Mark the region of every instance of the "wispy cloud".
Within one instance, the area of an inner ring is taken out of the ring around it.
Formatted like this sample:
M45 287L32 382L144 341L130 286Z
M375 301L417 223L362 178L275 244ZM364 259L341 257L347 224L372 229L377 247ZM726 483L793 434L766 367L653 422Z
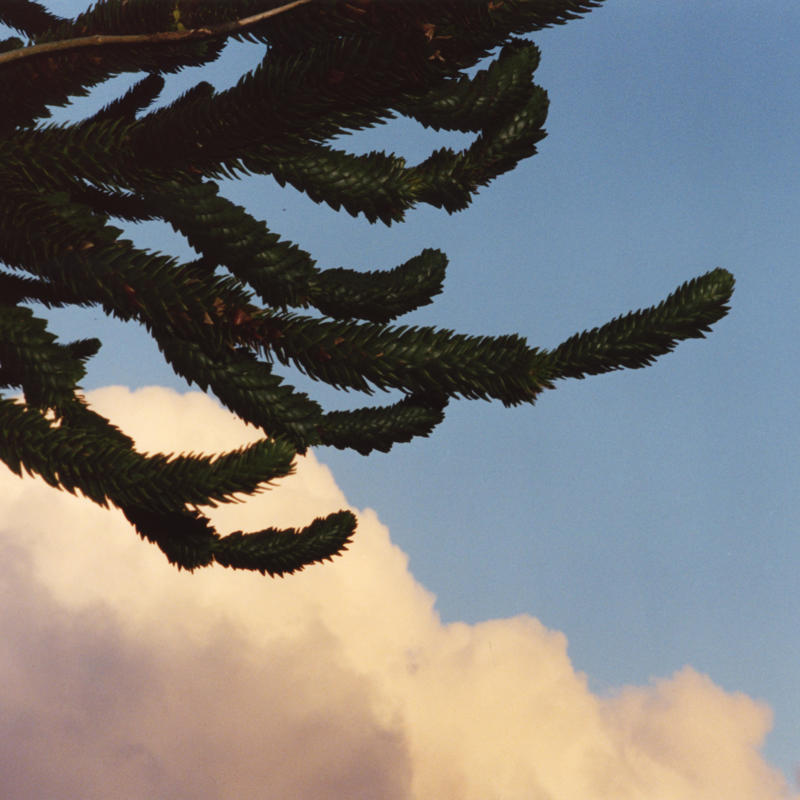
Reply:
M281 581L215 568L190 575L176 572L153 546L138 541L120 514L0 471L0 535L5 555L0 570L0 796L11 798L278 798L336 800L343 798L497 800L786 800L794 795L758 752L770 724L770 709L746 696L728 693L690 668L644 687L625 687L609 698L594 695L568 658L566 637L525 616L480 623L443 625L436 615L433 595L413 579L405 556L372 510L361 511L358 539L344 558ZM110 388L93 393L89 399L135 437L143 449L213 450L237 445L256 435L205 397L159 389ZM213 512L222 529L254 529L269 524L292 525L347 504L329 471L310 455L278 490Z

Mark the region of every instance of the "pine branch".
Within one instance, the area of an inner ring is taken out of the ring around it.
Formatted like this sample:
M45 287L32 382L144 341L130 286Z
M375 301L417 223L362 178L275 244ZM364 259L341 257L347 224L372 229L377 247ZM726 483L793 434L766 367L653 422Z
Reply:
M216 541L213 548L213 557L219 563L230 568L254 570L274 576L281 576L303 570L305 566L327 560L347 549L355 529L356 519L352 512L342 511L317 519L300 531L270 528L254 533L235 532Z
M62 289L57 289L50 283L44 280L15 275L0 271L0 299L9 305L27 302L39 303L48 308L62 307L68 305L78 305L87 306L92 305L93 301L87 301L83 294L70 296Z
M60 17L55 16L39 3L32 0L9 0L0 6L0 22L24 33L29 36L34 37L39 35L63 21Z
M524 338L514 335L488 337L457 334L449 330L429 327L392 326L311 319L287 314L274 314L255 319L255 330L259 332L266 354L272 353L283 364L292 364L311 377L336 387L372 393L373 389L399 389L407 393L475 399L498 399L508 406L533 401L541 390L550 386L549 376L542 372L537 349L528 347Z
M217 457L150 455L142 455L101 416L85 408L77 408L73 414L68 407L61 406L59 420L46 418L39 410L0 397L0 457L16 474L22 474L22 469L38 474L49 484L74 493L79 491L103 507L110 502L121 508L137 507L163 513L179 510L186 505L208 505L235 500L238 493L253 494L271 481L291 474L295 448L283 439L263 440L247 447Z
M99 34L60 41L48 42L18 50L0 54L0 70L6 64L32 58L61 54L87 48L99 48L130 45L172 44L180 42L228 36L234 34L243 33L267 19L312 2L312 0L293 0L291 2L246 18L222 23L214 26L144 34L115 35Z
M369 222L381 221L388 225L403 220L405 211L416 205L418 197L411 169L407 168L405 159L381 152L374 152L364 155L355 155L342 150L320 145L306 144L295 158L290 159L259 155L243 157L242 165L251 172L272 175L281 186L288 184L305 193L316 203L324 202L337 211L342 208L353 217L362 212Z
M292 174L291 161L307 154L315 158L320 155L318 146L343 133L360 130L381 123L391 116L392 101L409 93L422 92L447 71L428 59L429 48L425 38L419 35L409 39L394 38L384 41L363 37L341 37L317 43L303 54L270 53L269 58L230 89L213 95L187 109L159 109L141 118L130 135L130 145L139 162L145 162L165 180L191 173L214 178L236 176L247 170L279 176L282 165Z
M132 122L136 113L150 105L162 90L165 84L164 78L156 74L150 74L133 86L121 97L107 105L86 121L93 122L109 119L125 119Z
M2 386L23 388L27 404L41 410L65 408L72 400L76 384L85 374L84 361L99 349L100 341L96 339L65 345L57 344L55 335L48 331L44 320L35 317L30 309L6 305L0 302L0 364L2 368Z
M345 449L353 449L363 455L367 455L374 450L388 452L394 444L406 442L417 436L427 437L436 425L442 423L447 399L430 396L411 395L393 405L381 408L369 407L355 410L330 412L324 415L319 426L320 437L319 444Z
M690 338L703 338L712 325L727 314L734 285L734 277L726 270L718 268L685 283L658 305L616 318L602 327L574 335L550 352L544 351L542 355L552 378L578 378L625 368L640 368L652 364L656 357L671 352L680 341Z
M496 124L497 117L506 115L509 109L518 107L530 98L532 76L539 63L540 51L533 43L516 39L503 48L496 60L473 76L462 75L431 89L419 99L411 99L399 105L399 111L436 130L456 130L467 133L476 132Z
M378 323L388 322L413 310L432 303L434 297L442 291L447 259L441 251L426 248L418 255L391 270L362 272L343 268L323 270L316 275L309 288L309 297L312 304L325 315L337 319L361 319Z
M506 405L532 401L557 379L646 366L684 339L702 337L727 311L734 278L721 268L683 285L658 306L624 315L599 328L575 335L551 352L530 347L522 336L464 336L445 329L391 325L392 320L431 301L442 289L447 257L429 248L392 270L319 269L312 256L218 193L214 179L257 172L291 184L316 201L389 224L422 201L451 212L466 208L476 191L536 152L548 108L547 94L532 82L540 55L534 45L512 37L577 17L599 4L593 0L327 2L299 0L264 11L271 0L233 0L229 3L105 0L74 20L59 21L32 1L0 9L0 16L35 38L31 48L12 40L0 57L0 78L7 96L0 128L0 262L21 274L0 271L0 388L23 389L25 403L0 399L0 458L17 472L32 471L51 484L121 508L136 530L182 569L218 564L276 575L290 573L345 550L356 524L352 513L338 512L299 531L273 529L221 536L197 507L231 501L291 472L294 455L318 444L370 453L432 432L452 397L498 399ZM215 457L138 453L131 438L86 406L78 388L88 359L100 345L92 338L61 345L24 303L96 305L110 315L143 323L176 373L214 394L239 417L262 428L264 440ZM399 112L431 128L477 134L461 153L441 148L413 167L385 151L357 156L329 146L333 137L385 122ZM222 93L203 80L168 106L144 112L163 88L162 74L215 59L229 36L264 42L269 55L256 70ZM274 372L282 363L341 389L401 391L404 399L384 406L329 412ZM70 125L36 126L52 105L65 104L114 74L142 71L150 75L92 117ZM188 239L200 256L189 264L133 245L109 221L163 220ZM488 67L468 76L465 71L500 46L500 53ZM295 313L311 306L327 316L322 319Z
M314 563L322 563L345 551L352 538L356 524L356 517L350 511L340 511L323 518L318 518L302 530L269 528L251 533L236 532L220 537L207 518L195 510L185 509L180 511L160 512L140 507L127 507L122 510L141 537L159 546L172 564L191 571L199 567L208 566L214 561L225 567L250 570L275 576L295 573Z
M211 389L224 405L243 419L277 436L281 436L291 441L300 453L318 442L317 426L322 415L322 408L306 395L297 391L272 372L270 364L257 361L252 354L242 349L223 348L204 350L197 342L167 335L157 340L162 353L177 374L204 390Z
M181 569L192 571L199 567L209 566L214 560L214 549L220 537L206 517L194 509L186 509L167 511L154 510L150 507L126 506L122 508L125 516L142 538L158 546L165 555L170 563Z
M216 185L209 183L184 183L161 183L157 189L143 196L143 203L185 236L194 249L203 254L207 262L223 265L238 278L252 287L268 305L282 307L304 303L309 291L309 281L317 271L310 255L290 242L283 241L267 229L266 225L250 215L241 207L219 195Z

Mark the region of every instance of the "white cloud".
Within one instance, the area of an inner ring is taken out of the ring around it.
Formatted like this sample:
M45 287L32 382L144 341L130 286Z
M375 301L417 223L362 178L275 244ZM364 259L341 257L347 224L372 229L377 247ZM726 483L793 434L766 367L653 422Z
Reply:
M481 623L442 625L434 610L434 597L409 574L407 561L373 511L362 511L356 541L344 557L282 580L215 568L187 574L170 567L156 547L139 541L120 514L0 471L0 527L5 558L0 570L0 686L0 797L226 798L263 797L332 800L343 798L501 800L782 800L793 796L779 775L758 752L770 724L770 709L744 695L727 693L690 668L645 687L626 687L613 697L596 697L568 659L566 637L525 616ZM154 388L132 392L115 386L91 394L92 403L134 436L142 449L213 451L238 445L255 435L206 397ZM311 455L275 490L213 512L222 530L298 524L347 505L330 472Z

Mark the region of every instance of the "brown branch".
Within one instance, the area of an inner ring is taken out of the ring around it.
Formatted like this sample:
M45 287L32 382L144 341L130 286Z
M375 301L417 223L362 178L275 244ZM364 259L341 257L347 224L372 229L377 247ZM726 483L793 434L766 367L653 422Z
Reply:
M207 38L242 31L268 18L309 3L314 0L293 0L284 5L244 18L209 27L197 28L180 31L169 31L150 34L110 35L99 34L20 48L0 54L0 67L7 63L37 56L68 51L88 47L101 47L111 45L173 43L179 41Z

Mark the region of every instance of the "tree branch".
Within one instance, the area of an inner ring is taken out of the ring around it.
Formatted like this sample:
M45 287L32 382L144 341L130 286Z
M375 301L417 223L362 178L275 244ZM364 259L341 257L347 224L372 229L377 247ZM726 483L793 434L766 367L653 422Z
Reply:
M312 0L293 0L284 5L244 18L209 27L197 28L178 31L169 31L150 34L112 35L99 34L20 48L0 54L0 67L7 63L37 56L63 52L88 47L98 47L129 44L147 44L172 43L186 40L207 38L239 32L255 25L268 18L312 2Z

